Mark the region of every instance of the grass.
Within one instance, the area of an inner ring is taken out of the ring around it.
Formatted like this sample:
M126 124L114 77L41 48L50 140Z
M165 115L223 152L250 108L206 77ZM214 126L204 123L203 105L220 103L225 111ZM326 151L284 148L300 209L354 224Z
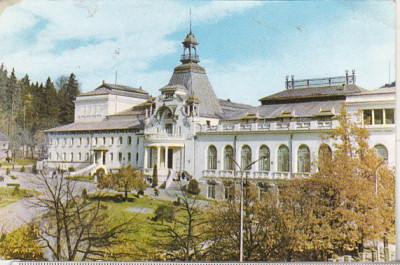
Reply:
M30 197L34 195L34 191L29 190L25 189L19 189L21 188L16 189L15 187L8 187L6 188L0 188L0 208L8 205L18 200L18 199Z
M93 176L89 176L85 175L87 176L70 176L66 177L66 179L75 180L75 181L88 182L92 182L93 180Z
M36 163L37 160L36 159L28 158L16 158L15 161L15 166L21 165L22 166L31 165L35 163ZM13 163L12 162L8 162L4 160L2 161L0 161L1 166L4 167L8 167L13 165Z
M105 210L111 217L113 221L113 225L117 225L127 219L134 218L134 221L136 230L134 233L125 235L127 242L120 246L113 247L113 251L126 253L130 253L135 260L144 260L155 259L151 255L144 250L146 250L155 248L149 242L156 242L160 239L155 236L156 229L160 229L162 225L161 222L157 222L150 220L154 215L154 211L159 205L167 204L172 205L172 201L164 201L160 199L144 196L137 198L130 194L129 198L134 198L134 202L118 202L118 203L109 201L104 203L107 207ZM127 210L132 207L139 208L149 208L154 210L147 213L136 212Z

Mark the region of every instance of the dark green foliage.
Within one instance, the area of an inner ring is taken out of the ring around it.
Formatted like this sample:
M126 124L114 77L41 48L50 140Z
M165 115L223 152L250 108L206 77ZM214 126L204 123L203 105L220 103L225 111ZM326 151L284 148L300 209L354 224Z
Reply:
M152 177L152 183L151 187L154 188L158 186L158 178L157 165L154 165Z
M0 70L0 129L9 137L10 143L9 147L11 151L13 158L20 156L27 157L36 155L36 150L40 150L39 158L43 158L42 154L46 152L43 148L45 142L43 137L39 132L59 125L73 122L74 116L74 101L79 92L79 83L74 74L64 78L58 78L65 82L57 81L55 86L49 76L44 84L37 82L32 82L27 74L19 80L13 69L10 74L2 64Z
M85 199L87 199L88 196L86 188L85 187L82 191L82 197Z
M25 166L22 166L20 170L20 172L25 172Z
M163 205L158 206L154 213L156 215L151 219L154 221L161 221L162 223L165 221L170 222L173 220L174 214L174 210L172 206L167 205L163 204Z
M15 186L13 191L12 194L13 196L21 194L20 193L20 191L19 186Z
M200 191L199 185L197 180L193 179L191 179L188 184L187 191L190 194L197 195L201 192Z
M10 174L10 170L11 169L7 168L6 173L6 175L9 175Z
M69 168L68 166L68 171L71 172L75 172L76 171L75 167L71 166Z
M32 167L32 172L33 174L37 174L38 172L36 162Z

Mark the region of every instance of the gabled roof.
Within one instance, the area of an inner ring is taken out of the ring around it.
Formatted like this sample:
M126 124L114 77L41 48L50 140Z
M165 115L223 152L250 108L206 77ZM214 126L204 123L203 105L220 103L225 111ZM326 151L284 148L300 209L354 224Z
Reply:
M277 104L285 102L292 102L297 101L297 102L313 100L331 99L344 99L346 95L349 95L366 91L366 90L353 84L348 85L330 86L316 87L302 88L292 89L288 89L260 99L263 105L268 104Z
M147 91L143 90L140 88L135 88L127 86L119 85L115 85L102 82L104 83L95 89L95 90L80 94L78 97L84 96L99 95L112 94L117 95L128 96L132 96L141 98L145 98L149 97L149 95Z

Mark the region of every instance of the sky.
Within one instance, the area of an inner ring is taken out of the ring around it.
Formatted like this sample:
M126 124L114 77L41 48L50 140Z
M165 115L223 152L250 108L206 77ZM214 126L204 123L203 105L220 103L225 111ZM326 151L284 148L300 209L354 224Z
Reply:
M73 72L78 78L83 92L95 89L104 80L109 83L115 83L116 70L118 84L142 88L154 96L159 95L159 89L168 83L174 67L180 64L179 60L183 50L181 42L189 31L191 8L193 32L199 42L198 49L200 63L206 70L217 97L256 106L260 98L285 89L285 77L293 75L295 79L303 79L344 75L346 70L355 69L358 85L367 89L375 89L394 79L395 19L393 1L231 1L139 1L117 0L110 1L83 0L6 0L0 7L0 61L10 70L14 67L18 78L28 74L32 82L45 82L48 76L55 81L60 75L68 75Z

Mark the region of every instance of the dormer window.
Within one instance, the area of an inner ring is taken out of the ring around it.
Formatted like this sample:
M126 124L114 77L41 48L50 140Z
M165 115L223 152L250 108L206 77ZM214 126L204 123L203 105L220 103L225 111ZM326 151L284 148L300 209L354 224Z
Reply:
M168 92L166 93L165 94L165 99L168 99L173 98L174 93L172 92Z

